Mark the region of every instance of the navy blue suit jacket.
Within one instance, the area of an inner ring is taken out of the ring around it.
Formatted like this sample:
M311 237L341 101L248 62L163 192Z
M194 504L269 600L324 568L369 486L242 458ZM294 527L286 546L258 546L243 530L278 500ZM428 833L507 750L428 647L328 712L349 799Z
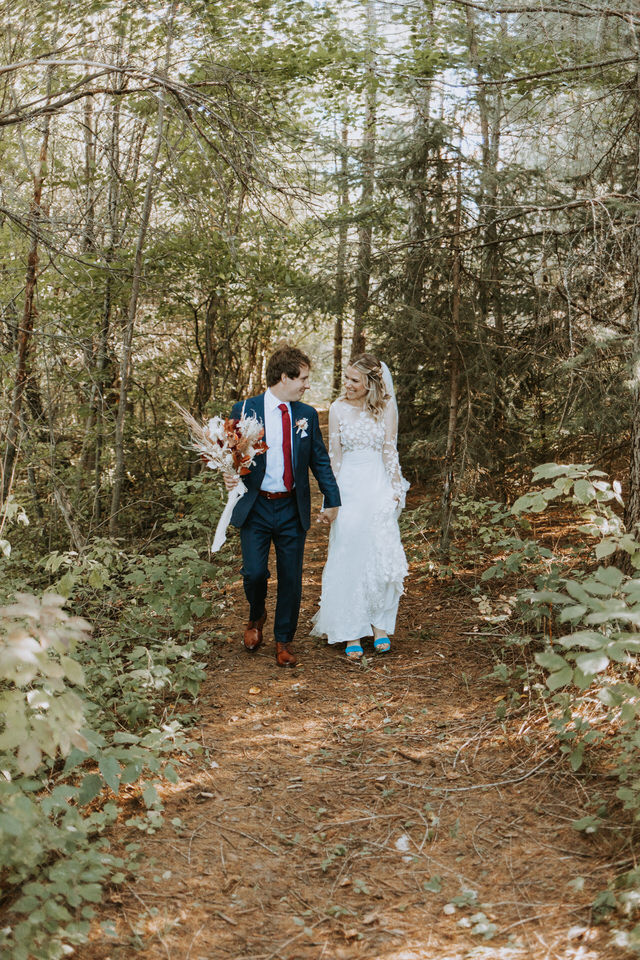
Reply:
M291 406L293 443L292 452L296 501L301 523L305 530L309 530L311 515L311 498L309 482L309 468L313 473L324 496L325 507L341 506L340 495L320 429L317 411L312 407L299 401L292 401ZM243 525L256 500L266 469L266 454L257 456L249 474L242 478L248 492L240 498L232 514L231 523L238 528ZM243 408L246 416L255 415L264 425L264 394L235 403L231 412L231 418L240 419ZM307 419L306 431L298 431L295 425L300 419ZM307 436L302 438L302 432L306 432Z

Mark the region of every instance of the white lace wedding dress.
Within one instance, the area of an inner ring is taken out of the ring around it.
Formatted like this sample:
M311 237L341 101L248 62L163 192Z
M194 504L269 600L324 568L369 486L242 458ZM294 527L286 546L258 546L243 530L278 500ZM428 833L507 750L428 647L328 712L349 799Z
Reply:
M372 634L373 625L390 635L394 631L399 600L403 592L403 581L407 573L407 564L400 537L398 519L409 484L402 478L397 451L397 409L394 401L389 401L380 419L342 400L337 400L330 406L329 425L329 451L333 470L339 486L342 504L330 531L328 555L323 574L320 609L313 619L312 635L327 637L329 643L352 642Z

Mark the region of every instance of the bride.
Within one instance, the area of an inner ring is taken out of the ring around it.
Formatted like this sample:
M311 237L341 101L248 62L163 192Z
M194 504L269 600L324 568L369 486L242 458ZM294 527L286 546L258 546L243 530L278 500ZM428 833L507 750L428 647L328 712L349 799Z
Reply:
M329 644L346 642L346 656L357 661L364 655L360 639L373 634L375 651L382 654L389 651L407 565L397 522L409 486L401 474L396 445L398 416L391 376L387 367L370 354L362 354L351 361L346 369L343 395L331 405L329 416L329 450L332 468L338 482L342 505L331 528L327 561L323 572L320 608L313 620L312 635L327 637Z

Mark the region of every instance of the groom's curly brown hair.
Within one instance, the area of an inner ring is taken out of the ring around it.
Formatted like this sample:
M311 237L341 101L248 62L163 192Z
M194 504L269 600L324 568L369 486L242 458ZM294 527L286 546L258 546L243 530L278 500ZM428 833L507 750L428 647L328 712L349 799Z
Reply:
M296 379L300 374L301 366L311 367L311 359L299 349L287 344L278 347L268 360L266 371L266 381L268 387L275 386L284 374L290 379Z

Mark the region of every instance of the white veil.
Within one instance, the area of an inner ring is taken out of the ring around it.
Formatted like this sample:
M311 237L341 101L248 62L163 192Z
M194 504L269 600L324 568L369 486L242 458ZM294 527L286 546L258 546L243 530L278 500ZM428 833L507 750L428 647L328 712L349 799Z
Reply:
M389 395L394 406L395 406L396 414L397 416L398 410L393 379L390 371L387 365L383 360L380 363L382 371L382 377L386 390Z
M389 402L395 410L395 421L397 428L399 417L398 408L392 375L387 365L384 361L380 361L382 376L386 391L390 398ZM405 504L406 494L410 487L409 482L403 477L395 444L394 445L394 459L397 470L399 491L401 497L397 512L398 517Z

